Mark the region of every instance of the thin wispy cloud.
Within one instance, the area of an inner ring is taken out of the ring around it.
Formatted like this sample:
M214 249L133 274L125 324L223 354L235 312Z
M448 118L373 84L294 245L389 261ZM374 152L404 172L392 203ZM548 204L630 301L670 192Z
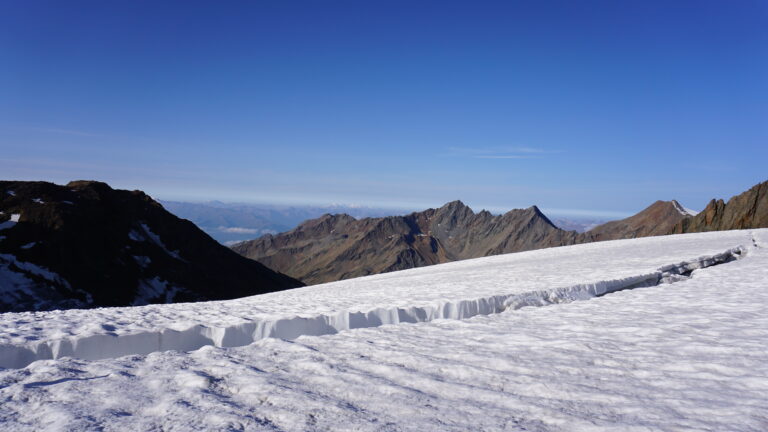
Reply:
M91 137L98 137L103 135L90 132L74 130L53 128L33 128L41 132L57 134L78 136Z
M459 157L467 157L477 159L507 159L511 160L532 159L542 159L547 154L558 153L560 152L533 147L504 146L506 147L473 148L461 147L452 147L448 148L448 156Z
M505 148L505 151L509 152L524 153L545 153L552 152L543 149L530 147L508 147L510 148Z
M65 135L85 137L104 137L104 135L102 134L86 131L62 128L29 126L11 125L1 125L0 129L10 132L22 132L26 134L35 132L44 134Z
M226 233L243 234L257 234L261 232L261 230L257 229L241 227L230 227L218 226L218 230Z
M474 159L497 160L514 160L535 159L541 159L541 157L535 156L511 155L475 155L470 157Z

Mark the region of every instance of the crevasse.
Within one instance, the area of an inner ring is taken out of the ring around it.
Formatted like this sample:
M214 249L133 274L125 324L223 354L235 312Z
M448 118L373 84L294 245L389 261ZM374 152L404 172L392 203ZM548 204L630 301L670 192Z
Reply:
M264 338L294 339L303 335L325 335L351 329L373 327L390 324L428 322L437 319L464 319L479 315L489 315L528 306L538 306L584 300L627 289L655 286L687 279L694 270L729 262L743 257L748 250L738 246L712 256L702 257L692 261L666 265L650 273L623 278L522 293L449 301L436 301L428 306L380 308L364 311L344 311L307 317L294 316L269 319L258 319L226 327L193 326L185 330L163 329L123 335L102 334L45 341L36 341L23 345L0 345L0 368L22 368L37 360L71 357L93 360L131 355L141 355L167 350L190 351L209 345L220 347L243 346Z

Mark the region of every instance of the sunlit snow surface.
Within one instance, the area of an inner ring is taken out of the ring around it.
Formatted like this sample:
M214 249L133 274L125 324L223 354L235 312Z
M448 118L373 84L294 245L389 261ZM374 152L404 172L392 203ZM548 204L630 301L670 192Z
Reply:
M228 302L35 314L0 314L6 343L31 343L30 337L41 340L111 333L116 340L145 329L170 327L179 316L185 325L209 321L211 326L227 325L245 316L290 314L298 309L309 315L401 305L428 304L516 292L523 293L649 274L664 266L716 254L741 245L747 252L743 259L693 272L693 278L676 283L622 291L583 301L517 309L466 319L440 319L418 324L387 325L323 336L302 336L292 341L270 338L237 348L206 347L189 353L168 351L103 360L39 360L22 369L0 370L0 430L326 430L675 430L768 431L768 230L754 230L610 242L500 256L371 277Z

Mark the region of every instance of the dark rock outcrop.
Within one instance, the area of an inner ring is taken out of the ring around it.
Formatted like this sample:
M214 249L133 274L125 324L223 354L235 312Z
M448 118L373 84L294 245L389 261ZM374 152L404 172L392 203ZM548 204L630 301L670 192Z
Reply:
M303 285L299 281L273 271L261 264L244 258L218 243L187 220L177 218L141 191L114 190L106 184L93 181L76 181L63 186L45 182L2 181L0 185L0 312L83 307L137 305L141 304L226 299L280 290Z

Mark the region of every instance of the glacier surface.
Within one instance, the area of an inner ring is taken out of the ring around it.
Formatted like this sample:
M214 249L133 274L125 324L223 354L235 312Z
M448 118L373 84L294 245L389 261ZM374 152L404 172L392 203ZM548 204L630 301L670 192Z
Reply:
M7 369L0 371L0 427L10 430L484 430L703 430L764 431L768 424L768 230L749 230L626 240L558 248L464 261L223 302L0 315L0 335L6 354L17 348L37 355L23 359L6 355Z

